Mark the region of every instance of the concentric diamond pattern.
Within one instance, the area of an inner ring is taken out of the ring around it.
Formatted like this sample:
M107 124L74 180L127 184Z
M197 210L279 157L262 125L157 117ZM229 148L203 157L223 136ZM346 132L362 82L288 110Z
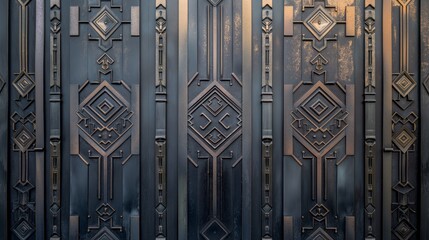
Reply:
M129 103L111 84L104 80L95 90L90 93L80 105L80 110L78 114L79 118L80 118L79 123L80 128L87 134L86 136L96 142L101 147L100 151L106 151L123 136L132 126L131 118L133 113L129 111Z
M347 120L348 114L345 109L344 103L331 91L321 82L317 82L314 86L303 95L296 103L296 111L292 113L293 120L292 125L295 130L309 143L313 146L316 151L321 151L333 141L347 126Z
M323 39L330 30L336 25L336 21L332 17L322 6L317 7L312 14L304 21L304 24L309 31L319 40Z
M120 21L119 20L115 15L110 8L104 6L97 14L90 23L90 24L99 35L105 40L107 40L120 25Z
M416 138L416 137L408 128L404 127L394 135L393 140L393 141L398 148L403 152L405 153L412 145L415 142Z
M414 88L416 85L416 81L412 78L408 72L402 72L393 82L393 86L399 93L402 97L406 97Z
M24 219L22 219L13 227L13 231L17 237L21 240L25 240L29 238L32 234L34 231L34 227Z
M25 72L21 72L13 82L13 85L22 97L26 97L35 86L35 84L31 77Z
M35 137L32 132L30 132L24 125L22 128L18 130L13 139L14 142L22 152L24 152L28 150L34 142L35 141Z
M406 220L402 220L394 229L394 234L401 240L406 240L410 239L415 232L415 228L407 221Z

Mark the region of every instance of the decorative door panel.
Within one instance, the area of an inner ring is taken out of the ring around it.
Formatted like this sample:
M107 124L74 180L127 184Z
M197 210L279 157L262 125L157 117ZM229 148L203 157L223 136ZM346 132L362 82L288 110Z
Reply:
M189 0L188 18L189 24L188 50L187 111L187 179L188 239L240 239L242 232L241 224L242 212L241 195L242 182L242 106L241 39L241 2L229 0Z
M420 124L419 96L420 84L419 61L417 57L420 51L418 45L419 40L418 19L416 15L419 10L419 2L415 0L396 0L384 4L385 9L390 15L386 14L382 20L385 27L383 38L383 45L391 54L382 56L385 63L383 81L384 101L383 124L387 125L391 124L391 129L383 131L383 173L386 177L383 181L383 195L385 199L391 202L391 208L384 201L383 217L384 235L392 239L421 239L416 232L419 224L418 220L419 184L418 178L419 160L419 146L418 139ZM391 229L390 233L386 229ZM428 133L421 132L425 135Z
M1 91L9 91L9 119L4 124L9 123L8 132L2 131L10 137L8 148L1 151L9 151L9 170L8 174L9 182L8 191L11 196L7 199L9 207L8 211L10 239L35 239L39 233L35 233L36 228L44 225L37 222L38 214L44 208L35 202L43 201L43 189L40 185L43 181L43 172L36 171L43 165L44 132L43 103L43 83L43 66L36 60L43 61L43 56L35 57L39 54L43 54L43 49L36 49L41 47L40 36L36 32L39 23L29 20L35 18L36 8L41 4L36 1L11 1L9 5L11 10L9 14L10 21L15 27L10 29L9 38L14 39L10 43L9 76L1 76ZM8 86L4 86L7 81ZM2 202L6 205L6 201Z
M70 83L68 87L70 111L66 116L70 119L69 133L70 143L70 223L69 235L71 240L78 236L82 239L132 239L137 237L139 232L140 164L140 120L140 80L139 1L71 1L69 21L70 49L69 63Z
M361 1L287 1L284 7L285 19L284 24L285 61L284 96L284 150L285 158L283 175L284 181L284 231L288 233L289 239L354 239L356 232L356 197L361 194L356 182L363 181L363 175L358 171L364 162L355 155L356 145L355 140L362 136L355 124L356 117L363 114L355 110L356 82L362 81L356 71L360 71L362 59L355 49L363 50L361 42L360 22L356 20L357 9L355 5Z
M429 171L428 128L425 122L429 117L429 0L64 0L6 0L0 9L0 163L0 239L26 240L65 239L109 240L138 239L174 240L291 239L320 240L429 239Z

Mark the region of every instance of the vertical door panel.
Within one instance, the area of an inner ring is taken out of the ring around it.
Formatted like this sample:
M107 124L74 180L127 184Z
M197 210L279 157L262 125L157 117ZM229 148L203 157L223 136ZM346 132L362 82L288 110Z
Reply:
M8 184L8 163L9 159L8 157L9 153L8 146L9 136L8 131L9 99L9 47L9 2L5 2L0 14L1 18L0 23L0 29L2 29L0 35L0 87L0 112L5 113L1 116L0 125L0 144L1 148L0 153L0 202L2 202L0 209L0 238L7 239L9 231L8 226L8 211L9 201L8 197L10 194Z
M192 0L189 4L189 24L188 57L189 61L187 87L187 126L187 161L188 239L240 239L242 231L241 227L242 175L242 107L241 36L241 2L228 0L218 0L196 1Z
M421 77L420 97L421 101L420 105L421 115L421 122L426 123L429 119L429 109L426 107L429 106L429 55L429 25L427 21L429 12L429 1L423 1L420 5L420 28L421 40L420 44L421 54L421 63L420 67ZM420 189L421 193L420 198L420 210L421 208L419 230L420 228L420 239L429 239L429 228L426 227L425 223L429 221L429 190L428 186L429 178L429 149L424 146L429 146L429 137L424 134L429 132L429 128L427 124L421 124L420 134L421 134L421 160L420 167L421 185Z
M44 133L44 122L43 101L44 95L43 91L44 85L43 70L43 26L43 2L37 1L10 1L9 10L10 24L10 37L11 41L9 47L9 81L10 85L9 100L9 146L9 186L8 190L10 194L9 201L9 226L11 239L44 239Z
M70 238L77 237L88 239L134 239L139 232L140 164L139 126L140 111L139 30L139 1L71 1L70 6L70 66L70 83L69 87L70 121Z
M285 5L285 65L284 88L285 92L284 149L285 158L283 175L284 179L284 200L285 228L290 237L298 239L354 239L356 234L356 219L355 196L360 193L355 182L362 181L362 173L356 170L364 162L355 156L357 133L355 125L356 116L362 116L362 112L356 112L355 91L363 91L356 87L356 71L362 71L359 56L354 50L360 48L360 34L355 31L361 28L360 22L356 20L357 6L362 1L288 1Z
M384 147L383 166L383 186L384 190L383 194L387 201L383 203L383 222L384 226L383 235L392 239L417 239L420 237L416 233L418 226L417 208L419 183L418 179L419 153L419 145L417 140L419 129L419 121L420 115L418 101L420 76L418 60L419 51L418 44L419 40L418 17L419 1L405 1L397 0L389 2L384 1L383 29L384 35L383 49L384 75L384 122L383 143ZM391 124L391 128L386 127Z

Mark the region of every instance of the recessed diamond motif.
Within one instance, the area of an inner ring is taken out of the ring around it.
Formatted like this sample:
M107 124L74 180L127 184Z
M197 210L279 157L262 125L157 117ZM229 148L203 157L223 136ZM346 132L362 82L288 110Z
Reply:
M365 209L368 214L373 214L375 212L375 208L373 204L371 204L371 203L367 205Z
M156 208L157 213L162 214L166 209L167 208L163 205L165 204L159 203Z
M398 132L397 132L393 138L393 141L400 150L405 153L411 146L414 142L415 142L416 138L414 135L408 128L404 127Z
M122 109L123 109L124 105L115 95L106 88L105 88L101 91L100 91L98 95L90 101L88 107L91 111L95 118L100 119L104 122L108 122L110 120Z
M23 97L27 96L30 91L34 88L35 84L31 77L25 72L21 72L16 79L12 82L13 85L22 97Z
M410 73L403 71L393 82L393 87L399 92L402 97L406 97L414 88L416 85L416 81L408 74Z
M263 212L265 213L269 213L272 209L272 208L269 204L265 204L262 208Z
M338 104L334 99L330 97L330 94L326 92L321 88L319 88L307 99L303 103L301 108L310 119L319 123L325 122L327 120L340 110L339 102Z
M114 105L110 103L107 99L105 99L96 107L105 115L107 115L114 107Z
M306 27L319 41L324 38L329 31L336 25L336 21L332 17L323 7L319 6L319 7L315 9L315 11L303 22Z
M99 35L105 40L107 40L120 25L120 21L119 20L114 14L111 9L105 6L97 13L97 14L91 22L90 20L90 24Z
M26 127L22 127L14 136L13 140L14 142L22 152L23 152L27 151L34 142L35 141L35 137Z
M323 103L319 98L310 108L319 116L322 115L325 110L328 109L328 106Z
M415 228L407 221L406 220L402 220L394 229L394 233L398 238L402 240L406 240L410 239L415 232Z
M201 232L201 235L207 240L222 240L226 238L229 234L229 232L225 226L217 219L214 219L208 223L203 229Z
M22 219L21 221L16 224L13 228L13 231L17 237L21 240L25 240L29 238L32 234L34 231L34 229L26 220Z

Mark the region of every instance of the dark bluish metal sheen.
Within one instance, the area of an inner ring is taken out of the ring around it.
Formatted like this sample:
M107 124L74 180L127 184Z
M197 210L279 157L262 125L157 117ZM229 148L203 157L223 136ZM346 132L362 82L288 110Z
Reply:
M9 100L9 59L9 2L5 2L0 11L0 29L2 29L0 33L0 110L1 114L0 125L0 204L0 238L6 239L9 234L9 224L10 220L8 218L9 205L8 200L9 193L8 174L8 159L9 154L8 150L9 134L8 135Z
M429 118L429 2L422 0L240 0L6 0L0 10L0 239L23 240L135 240L139 239L170 240L335 240L374 239L403 240L428 239L429 203L429 128L426 123Z
M426 107L429 106L429 70L428 66L429 60L429 23L427 20L429 16L429 1L422 1L420 5L420 29L421 38L420 36L421 66L420 72L422 83L420 90L421 122L426 123L429 121L429 109ZM420 197L420 211L421 209L420 217L420 239L429 239L429 228L426 227L425 223L429 221L429 184L428 186L429 178L429 149L424 146L429 146L429 137L425 136L429 131L429 125L427 124L421 124L420 135L421 133L421 155L420 172L421 176Z

